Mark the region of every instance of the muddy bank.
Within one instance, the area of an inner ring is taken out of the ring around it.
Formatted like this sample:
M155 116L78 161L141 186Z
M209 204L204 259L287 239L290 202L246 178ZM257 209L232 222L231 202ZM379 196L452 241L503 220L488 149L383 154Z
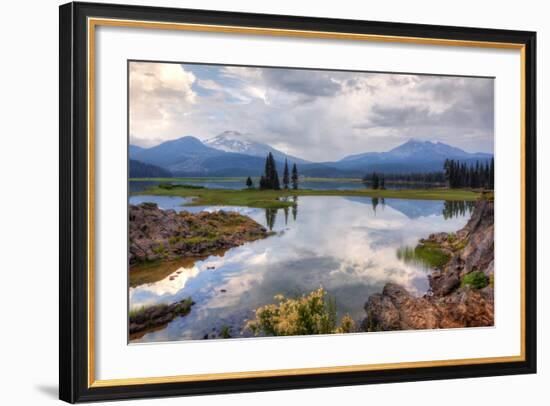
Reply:
M264 238L269 235L268 231L262 226L250 218L234 212L219 211L210 213L209 212L191 213L184 211L178 213L173 210L162 210L154 203L144 203L139 205L130 205L129 212L129 261L131 265L147 262L162 261L171 261L185 257L200 257L241 245L247 242Z
M439 252L445 260L434 269L429 277L430 291L422 297L415 297L400 285L390 283L386 285L381 293L370 296L365 305L367 316L363 323L365 331L378 331L491 326L494 325L494 202L486 200L477 201L471 217L466 226L454 233L444 233L432 234L426 239L420 240L419 247Z

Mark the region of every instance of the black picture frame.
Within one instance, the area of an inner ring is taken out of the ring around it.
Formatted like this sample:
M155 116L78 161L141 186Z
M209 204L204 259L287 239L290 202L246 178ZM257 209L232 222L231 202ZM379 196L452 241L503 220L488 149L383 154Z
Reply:
M188 395L211 394L398 382L536 373L536 32L364 21L180 9L76 2L60 6L60 29L59 38L60 60L60 97L59 114L60 136L60 244L59 303L60 329L59 354L60 372L59 379L60 399L71 403L75 402ZM93 387L89 383L88 322L88 239L87 136L88 115L87 98L87 20L91 17L264 28L452 40L519 44L524 48L524 143L525 153L524 218L525 240L524 317L525 357L522 361L479 364L421 367L353 372L321 373L268 377L207 380L195 382L173 382Z

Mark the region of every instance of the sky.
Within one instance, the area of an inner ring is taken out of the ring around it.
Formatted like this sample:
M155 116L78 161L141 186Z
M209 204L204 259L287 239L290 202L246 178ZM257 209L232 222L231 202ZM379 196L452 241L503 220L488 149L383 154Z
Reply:
M403 143L412 138L446 143L471 152L493 152L494 110L494 79L480 78L404 74L248 67L146 62L130 62L129 91L130 143L144 147L150 147L165 141L189 135L205 140L227 131L237 131L245 138L268 144L288 154L312 161L328 161L340 159L347 155L373 151L386 151Z

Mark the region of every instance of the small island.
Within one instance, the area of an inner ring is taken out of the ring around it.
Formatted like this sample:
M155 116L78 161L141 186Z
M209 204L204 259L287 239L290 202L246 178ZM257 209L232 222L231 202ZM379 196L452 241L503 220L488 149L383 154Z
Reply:
M224 211L192 213L185 211L178 213L173 210L163 210L153 203L144 203L137 206L130 204L129 213L130 222L129 237L130 244L129 251L129 261L131 266L143 263L175 260L184 257L200 257L241 245L247 242L267 237L269 233L266 228L248 217L237 213Z

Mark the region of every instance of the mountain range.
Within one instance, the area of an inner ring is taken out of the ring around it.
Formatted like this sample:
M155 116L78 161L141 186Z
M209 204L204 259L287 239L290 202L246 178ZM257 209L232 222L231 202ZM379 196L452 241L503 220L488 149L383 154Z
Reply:
M295 162L301 175L317 177L363 177L367 172L401 173L441 171L446 158L467 162L484 161L491 159L493 155L486 153L470 153L458 148L439 142L424 141L412 139L386 152L369 152L351 155L334 162L312 162L287 154L268 145L253 140L248 136L235 131L226 131L203 142L192 136L185 136L178 139L167 141L148 149L130 144L129 153L130 159L166 169L176 176L258 176L263 172L266 154L272 152L280 172L286 158L291 166Z

